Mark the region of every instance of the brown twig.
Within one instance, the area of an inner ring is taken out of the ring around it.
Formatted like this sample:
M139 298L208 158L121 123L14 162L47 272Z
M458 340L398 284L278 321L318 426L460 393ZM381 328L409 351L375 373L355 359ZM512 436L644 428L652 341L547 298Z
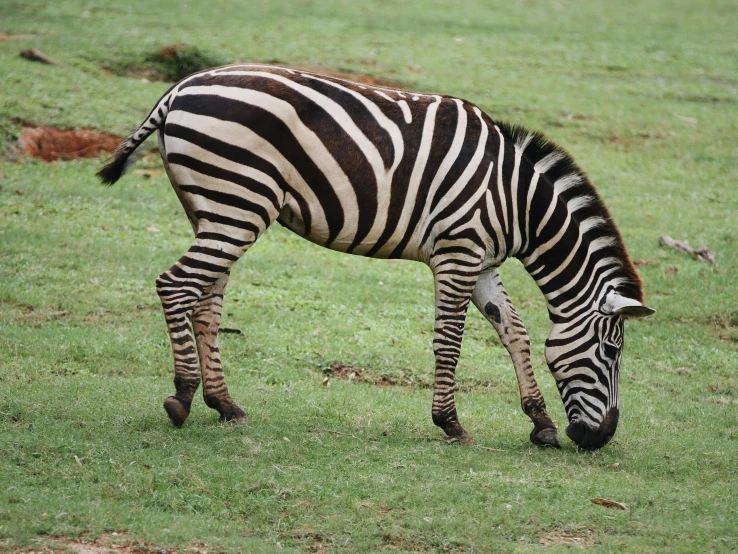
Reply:
M676 240L666 235L665 235L660 238L660 244L673 248L678 251L691 255L695 259L704 261L713 265L717 265L713 253L706 247L692 248L688 240Z
M485 451L500 452L504 452L507 450L497 448L481 446L482 445L472 445L476 448L478 448Z
M28 60L40 62L56 66L60 66L63 65L46 55L42 52L36 49L28 49L20 52L20 56Z

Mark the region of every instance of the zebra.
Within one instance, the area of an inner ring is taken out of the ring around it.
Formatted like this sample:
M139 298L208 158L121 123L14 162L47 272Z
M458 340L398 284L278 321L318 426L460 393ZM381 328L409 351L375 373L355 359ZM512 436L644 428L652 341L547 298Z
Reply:
M655 312L643 304L643 287L616 226L590 181L568 153L539 133L492 119L477 106L457 97L371 86L291 68L257 64L242 64L210 69L192 75L173 85L97 174L103 183L112 185L123 175L141 144L156 130L165 170L194 230L195 238L189 250L156 280L173 351L175 393L163 403L172 424L180 427L188 417L195 393L202 381L204 402L226 421L245 421L246 415L230 396L223 373L218 340L224 293L232 266L275 220L311 242L337 251L378 258L400 258L425 263L433 272L435 291L433 422L452 440L473 441L459 421L455 403L455 372L470 300L493 326L511 357L518 381L522 408L534 425L529 438L535 444L560 448L556 426L549 416L532 369L529 336L502 283L497 269L509 257L520 260L545 296L551 324L544 355L559 390L569 422L565 432L581 448L601 448L615 433L619 416L619 381L625 317L643 318Z

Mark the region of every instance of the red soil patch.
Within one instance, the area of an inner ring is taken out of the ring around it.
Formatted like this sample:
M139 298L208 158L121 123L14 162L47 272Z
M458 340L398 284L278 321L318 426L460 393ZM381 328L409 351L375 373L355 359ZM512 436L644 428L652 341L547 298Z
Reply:
M48 162L60 160L69 160L81 158L98 158L101 152L113 153L123 139L117 136L90 129L64 130L52 127L23 127L19 139L20 151L31 157L38 158Z

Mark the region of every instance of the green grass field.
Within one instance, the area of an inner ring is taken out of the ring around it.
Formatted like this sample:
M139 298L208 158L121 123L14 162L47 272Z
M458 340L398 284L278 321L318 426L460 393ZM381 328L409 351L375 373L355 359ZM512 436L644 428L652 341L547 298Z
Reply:
M0 551L21 552L73 549L72 540L126 546L118 551L241 552L553 552L579 548L605 552L729 552L738 550L738 358L738 43L735 39L735 2L643 1L449 2L97 2L0 2L0 204ZM541 353L548 325L544 299L519 263L510 260L501 271L531 335L535 372L564 442L561 451L538 449L527 441L531 425L520 408L513 367L493 330L479 314L470 312L458 374L460 417L477 446L446 444L431 420L433 286L429 269L416 263L364 259L319 249L275 225L234 269L226 297L223 325L244 332L221 336L221 348L231 393L249 415L248 425L221 424L198 398L184 428L172 428L160 404L172 390L171 350L153 280L188 248L192 231L156 160L143 161L154 176L132 173L112 188L101 187L93 176L100 160L44 163L11 155L12 143L24 124L90 127L124 135L138 124L169 85L125 76L123 69L168 44L185 43L224 61L278 62L383 77L413 89L459 95L476 103L492 116L543 131L571 152L604 197L639 268L655 318L628 324L621 382L621 422L613 442L598 452L581 452L562 434L567 418ZM662 234L712 248L717 268L657 245ZM395 386L332 379L329 388L320 383L333 362L354 367L370 380L391 379ZM64 65L50 66L21 59L18 52L35 47ZM627 512L590 503L597 496L628 504Z

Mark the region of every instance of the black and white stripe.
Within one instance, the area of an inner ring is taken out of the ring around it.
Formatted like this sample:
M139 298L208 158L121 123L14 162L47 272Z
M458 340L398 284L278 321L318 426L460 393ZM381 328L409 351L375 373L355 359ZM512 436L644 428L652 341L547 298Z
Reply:
M532 372L527 334L495 270L508 256L520 258L547 298L552 326L545 351L570 419L569 435L582 446L603 446L614 432L618 407L617 383L624 315L646 316L640 283L615 226L591 184L566 153L539 134L493 121L475 105L454 97L422 94L363 85L292 69L258 65L241 65L213 69L187 77L167 92L148 117L98 175L109 184L121 177L127 159L156 128L167 172L197 235L191 249L157 281L174 349L176 394L164 403L175 425L183 423L202 375L205 400L227 420L246 417L228 395L217 349L217 332L223 293L231 266L275 219L312 242L340 251L374 257L418 260L430 266L435 277L436 303L434 350L436 361L433 419L449 436L469 440L457 417L454 399L455 373L468 303L471 299L498 331L513 360L520 385L522 406L535 425L531 438L537 443L559 445Z

